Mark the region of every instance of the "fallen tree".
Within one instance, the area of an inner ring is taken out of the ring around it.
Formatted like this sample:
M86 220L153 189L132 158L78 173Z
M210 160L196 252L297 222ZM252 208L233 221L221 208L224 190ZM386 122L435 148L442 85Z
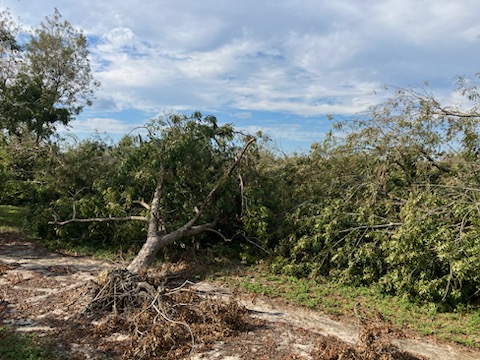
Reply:
M60 220L55 215L55 220L49 221L49 225L62 226L74 223L94 223L138 221L145 222L147 229L147 238L143 246L128 267L129 272L137 273L151 264L161 249L183 238L198 235L207 231L214 231L224 215L221 208L211 209L213 203L221 197L218 192L225 191L235 179L234 174L250 146L255 142L255 137L243 136L243 146L240 147L234 137L235 133L230 125L218 126L215 118L211 116L203 117L197 112L191 117L172 115L159 120L147 127L148 133L146 140L139 139L138 147L147 146L155 149L156 159L148 159L157 166L155 183L149 204L144 199L143 194L133 191L128 196L138 196L131 203L143 207L143 215L135 215L96 217L77 217L76 199L73 199L71 218L67 220ZM171 218L172 209L169 200L178 201L178 199L172 199L173 187L177 186L178 193L186 193L183 179L191 191L204 192L203 199L197 194L189 194L188 203L176 204L182 207L173 210L184 215ZM196 176L204 180L190 183L191 176ZM224 194L234 202L231 194ZM204 164L195 169L200 161ZM124 188L127 184L116 184ZM192 205L189 210L186 205Z

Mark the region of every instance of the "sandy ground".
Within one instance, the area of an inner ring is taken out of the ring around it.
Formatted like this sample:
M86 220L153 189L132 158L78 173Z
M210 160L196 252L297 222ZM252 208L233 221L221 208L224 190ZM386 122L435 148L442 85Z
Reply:
M89 302L89 282L95 279L101 271L115 268L120 265L83 256L74 256L49 252L41 245L29 242L14 234L0 233L0 321L22 332L31 332L56 338L58 347L69 359L90 359L121 358L120 352L115 353L115 347L128 340L127 335L113 331L108 336L95 330L102 321L85 319L82 314ZM195 349L187 356L192 359L306 359L333 358L319 355L319 337L322 344L339 342L339 346L359 346L363 324L341 322L323 314L303 308L290 306L278 301L236 293L212 283L198 282L193 287L198 293L228 301L233 298L247 308L249 316L261 325L251 327L247 330L221 340L204 349ZM412 338L396 333L382 335L398 352L407 354L402 359L471 360L480 359L480 352L456 345L437 344L420 338Z

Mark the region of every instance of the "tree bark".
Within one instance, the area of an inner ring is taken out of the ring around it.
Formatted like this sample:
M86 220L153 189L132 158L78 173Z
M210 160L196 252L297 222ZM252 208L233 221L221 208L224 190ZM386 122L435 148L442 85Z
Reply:
M162 235L159 234L148 236L146 241L137 255L127 268L131 273L138 273L143 269L147 268L154 260L159 251L166 246L182 238L200 234L214 227L214 223L210 223L197 226L190 226L185 225L177 229L170 233Z

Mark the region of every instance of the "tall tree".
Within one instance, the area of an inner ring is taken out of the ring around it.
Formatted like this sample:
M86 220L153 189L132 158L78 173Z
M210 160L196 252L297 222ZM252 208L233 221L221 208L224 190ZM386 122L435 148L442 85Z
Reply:
M19 30L17 25L12 21L10 14L6 11L0 12L0 84L2 84L2 90L6 83L14 77L20 55L21 48L17 42L17 37Z
M90 65L87 40L81 31L77 30L67 21L63 20L60 12L56 9L52 16L46 18L38 28L34 30L27 42L21 46L16 41L17 32L14 28L8 14L4 13L0 22L0 49L2 53L2 61L8 61L8 65L2 72L2 79L0 91L0 126L10 134L20 136L26 132L34 134L38 142L47 138L54 133L59 124L67 125L86 105L90 105L95 91L99 84L93 77Z

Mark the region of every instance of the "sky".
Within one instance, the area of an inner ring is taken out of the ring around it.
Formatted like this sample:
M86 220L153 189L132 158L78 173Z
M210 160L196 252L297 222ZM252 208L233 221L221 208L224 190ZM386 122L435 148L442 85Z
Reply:
M441 101L452 105L457 100L454 91L457 76L479 73L480 45L480 1L476 0L239 0L108 0L0 0L0 10L8 9L16 21L27 27L36 27L57 8L65 19L88 37L94 77L102 83L92 107L86 109L71 124L71 133L86 137L96 132L116 138L160 114L176 112L188 114L198 110L205 115L215 115L220 123L232 123L239 129L251 132L262 131L272 138L274 146L285 152L308 151L311 144L321 140L331 125L326 115L331 114L339 118L348 118L380 102L385 95L380 90L384 84L396 87L416 86L428 80L430 89Z

